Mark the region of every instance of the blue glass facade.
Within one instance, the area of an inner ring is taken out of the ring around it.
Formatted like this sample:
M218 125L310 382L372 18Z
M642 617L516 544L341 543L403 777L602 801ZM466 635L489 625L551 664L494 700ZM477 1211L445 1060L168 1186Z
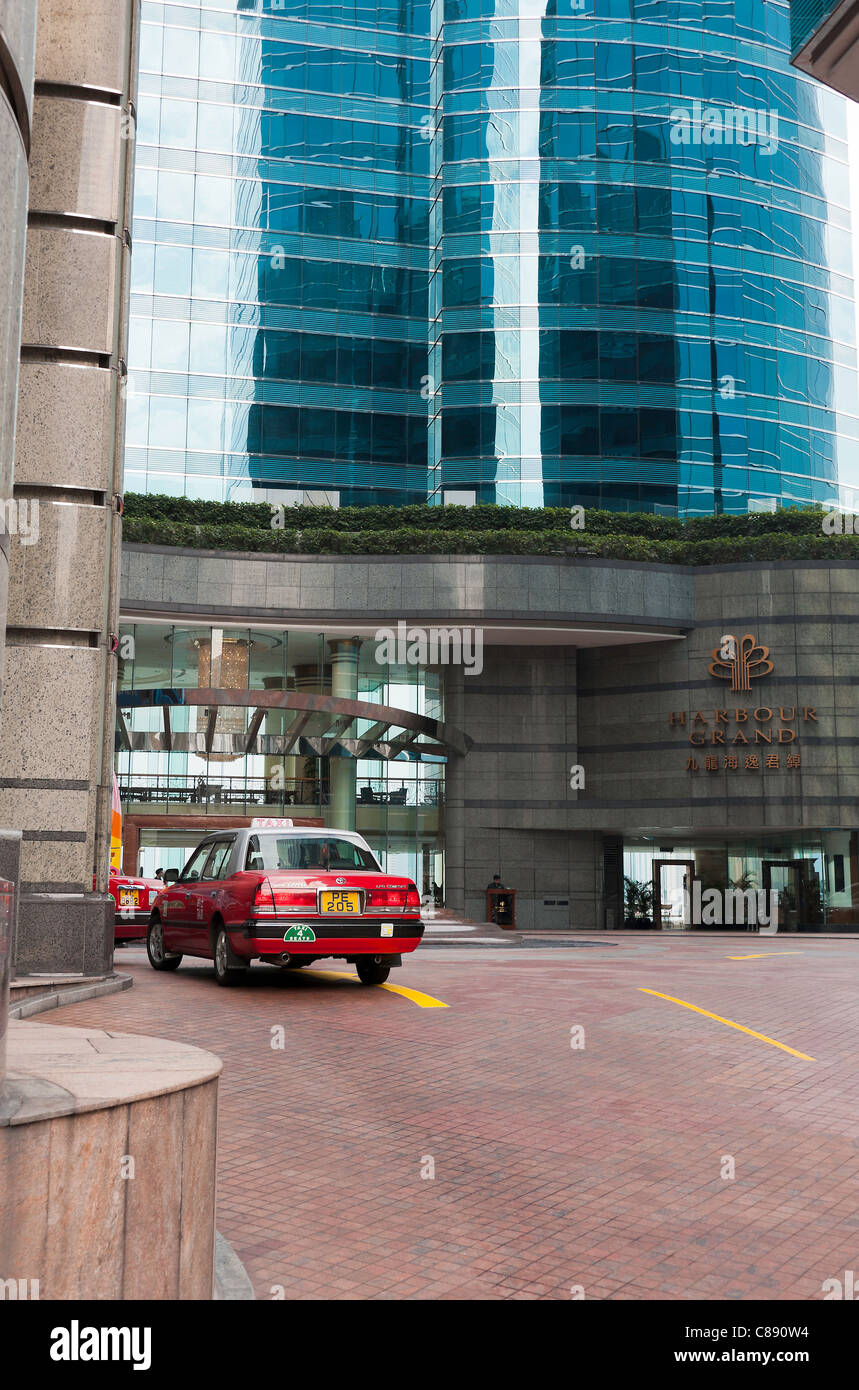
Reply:
M426 501L429 483L426 393L421 388L427 371L429 146L425 133L429 108L429 10L418 3L230 2L195 5L143 3L136 187L134 277L126 487L224 499L289 489L352 503Z
M282 489L352 503L440 500L450 491L511 505L576 504L696 513L832 499L839 486L859 487L852 269L844 103L788 67L789 7L767 0L444 0L383 4L208 0L203 5L143 4L127 487L226 498Z

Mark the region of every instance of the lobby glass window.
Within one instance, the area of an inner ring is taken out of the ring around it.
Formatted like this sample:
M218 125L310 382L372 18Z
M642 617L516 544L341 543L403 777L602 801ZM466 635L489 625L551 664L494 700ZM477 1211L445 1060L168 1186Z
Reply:
M658 883L662 921L652 912L651 925L673 928L691 927L690 912L684 899L684 887L691 898L696 881L704 889L732 891L731 917L741 916L741 922L701 924L696 929L730 931L747 925L748 909L738 895L766 893L765 912L769 911L769 893L775 894L778 933L853 930L859 927L859 884L851 866L856 864L859 833L849 830L810 831L790 834L763 832L756 837L726 839L700 839L691 843L665 842L665 838L627 839L624 845L623 870L625 881L639 888L654 888ZM727 917L727 906L723 899L721 916Z
M215 749L209 756L177 747L171 752L137 749L117 753L117 770L125 812L146 814L150 828L141 831L141 851L148 874L158 866L180 868L199 836L199 828L189 829L187 848L176 846L183 818L207 815L215 828L224 814L288 814L293 806L330 824L328 759L314 755L302 741L288 754L273 752L268 741L283 738L290 712L273 706L258 727L259 751L246 754ZM296 630L195 627L142 623L121 625L119 690L204 686L331 695L333 682L332 645L340 635ZM444 762L388 761L372 756L359 760L356 767L356 825L386 867L397 862L421 884L425 856L435 865L435 882L443 882L442 822ZM402 666L378 661L374 640L359 643L355 693L360 700L444 719L439 672L408 663ZM170 723L177 738L199 738L206 730L209 712L200 705L172 706ZM127 723L133 734L157 735L164 725L160 707L126 709ZM219 707L218 730L233 734L240 746L254 707ZM376 722L371 718L358 721L355 737L365 733ZM167 844L173 844L177 862L167 857Z

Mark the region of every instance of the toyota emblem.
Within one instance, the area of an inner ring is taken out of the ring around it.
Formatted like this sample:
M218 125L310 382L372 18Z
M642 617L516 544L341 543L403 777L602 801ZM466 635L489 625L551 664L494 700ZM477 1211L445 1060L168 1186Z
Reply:
M343 877L336 877L336 883L340 885L345 884L347 880Z

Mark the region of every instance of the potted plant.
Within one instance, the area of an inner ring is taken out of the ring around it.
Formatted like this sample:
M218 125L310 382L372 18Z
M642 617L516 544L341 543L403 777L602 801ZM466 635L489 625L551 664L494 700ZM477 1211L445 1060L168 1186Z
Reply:
M653 927L653 912L654 894L652 884L636 880L624 875L624 924L625 928L645 929Z

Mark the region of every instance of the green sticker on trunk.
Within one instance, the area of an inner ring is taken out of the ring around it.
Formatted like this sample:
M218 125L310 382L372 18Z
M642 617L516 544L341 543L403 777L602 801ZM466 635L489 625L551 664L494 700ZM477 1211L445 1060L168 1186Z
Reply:
M294 925L288 929L283 938L284 942L312 942L316 940L316 935L313 929L307 925Z

